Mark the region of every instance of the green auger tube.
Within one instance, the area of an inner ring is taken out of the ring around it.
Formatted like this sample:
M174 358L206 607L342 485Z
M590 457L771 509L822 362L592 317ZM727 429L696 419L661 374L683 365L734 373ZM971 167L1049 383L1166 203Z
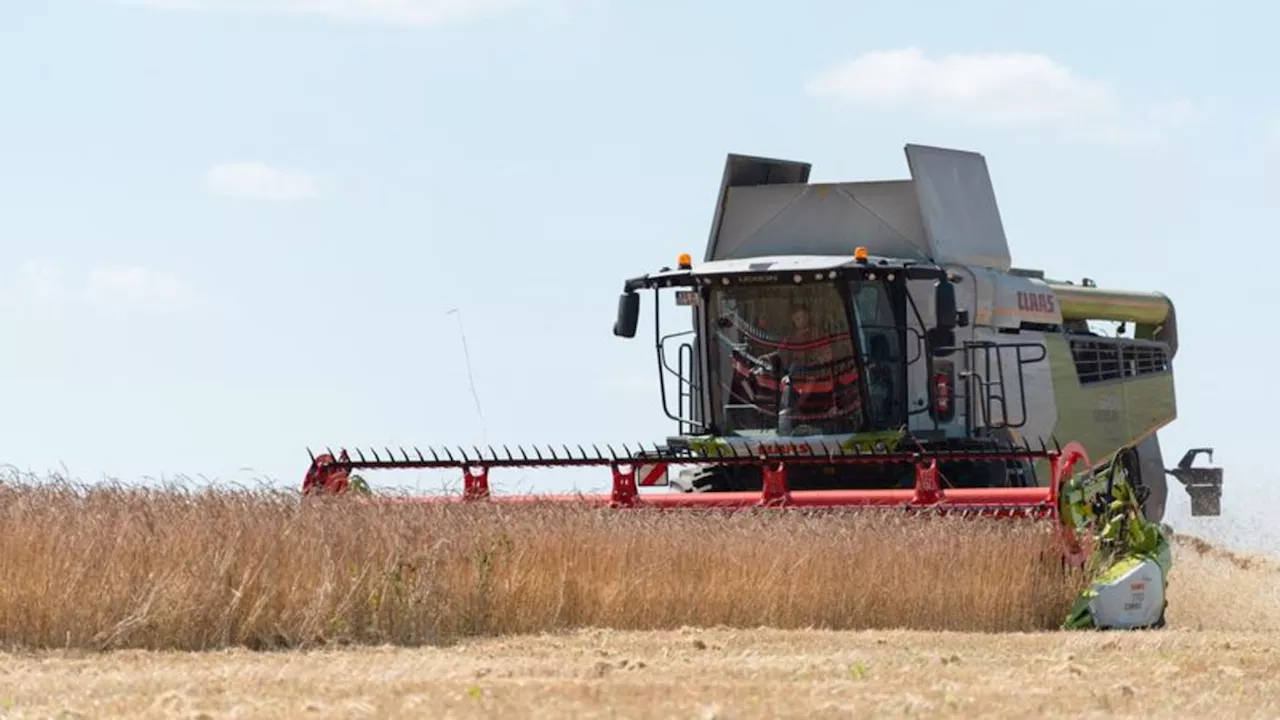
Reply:
M1166 593L1172 562L1171 543L1167 528L1144 518L1134 490L1120 462L1113 460L1107 468L1109 491L1099 492L1097 505L1090 502L1075 478L1071 479L1072 516L1079 520L1080 531L1090 526L1096 548L1086 566L1093 579L1091 585L1078 597L1061 627L1065 630L1092 629L1132 629L1161 628L1165 625ZM1092 524L1082 521L1092 517Z

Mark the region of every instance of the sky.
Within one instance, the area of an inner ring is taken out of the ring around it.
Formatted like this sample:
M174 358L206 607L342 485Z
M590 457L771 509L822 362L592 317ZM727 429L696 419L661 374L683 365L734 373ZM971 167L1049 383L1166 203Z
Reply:
M1271 72L1280 57L1270 29L1280 11L1264 5L1081 1L1066 6L1015 2L625 2L621 0L11 0L0 5L0 322L6 353L0 376L0 460L23 472L64 474L86 481L191 478L300 484L311 446L654 442L676 431L661 410L646 297L641 334L631 341L610 333L622 281L704 250L725 155L734 152L809 161L816 181L906 178L905 143L981 151L989 165L1016 265L1109 287L1166 292L1177 306L1181 346L1175 362L1180 418L1161 434L1167 467L1189 447L1211 445L1226 473L1223 518L1191 520L1185 492L1171 488L1168 518L1177 528L1241 546L1280 549L1269 513L1280 511L1279 472L1269 454L1274 305L1280 106ZM501 479L559 491L568 476L542 472ZM403 472L380 483L412 486L420 477Z

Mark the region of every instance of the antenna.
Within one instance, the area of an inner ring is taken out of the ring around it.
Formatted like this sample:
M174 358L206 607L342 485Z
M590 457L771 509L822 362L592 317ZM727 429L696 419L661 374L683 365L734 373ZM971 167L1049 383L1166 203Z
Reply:
M466 337L461 312L459 308L450 308L445 315L455 315L457 319L468 379L470 391L475 402L477 412L481 425L483 444L487 445L487 429L477 391L475 385Z

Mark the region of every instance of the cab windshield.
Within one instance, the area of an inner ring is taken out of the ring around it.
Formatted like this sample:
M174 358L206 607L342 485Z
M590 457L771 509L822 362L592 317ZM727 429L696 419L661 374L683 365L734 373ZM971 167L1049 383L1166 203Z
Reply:
M710 346L714 404L720 411L717 423L725 435L754 436L841 435L891 427L900 422L903 371L898 362L901 335L895 312L883 282L852 282L781 286L731 286L712 289L709 306L712 340ZM851 294L855 320L853 324L840 290L846 287Z

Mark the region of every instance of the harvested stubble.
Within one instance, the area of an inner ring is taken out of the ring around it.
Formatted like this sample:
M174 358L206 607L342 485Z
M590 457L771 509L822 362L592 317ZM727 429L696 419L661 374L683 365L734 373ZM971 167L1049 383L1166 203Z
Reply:
M1055 627L1084 579L1061 571L1048 523L796 513L664 513L599 510L566 506L375 506L340 500L306 500L286 492L81 487L60 483L0 483L0 644L9 647L207 649L237 645L259 648L340 643L441 644L464 636L552 631L591 626L641 630L702 626L857 629L888 628L975 631L1027 631Z

